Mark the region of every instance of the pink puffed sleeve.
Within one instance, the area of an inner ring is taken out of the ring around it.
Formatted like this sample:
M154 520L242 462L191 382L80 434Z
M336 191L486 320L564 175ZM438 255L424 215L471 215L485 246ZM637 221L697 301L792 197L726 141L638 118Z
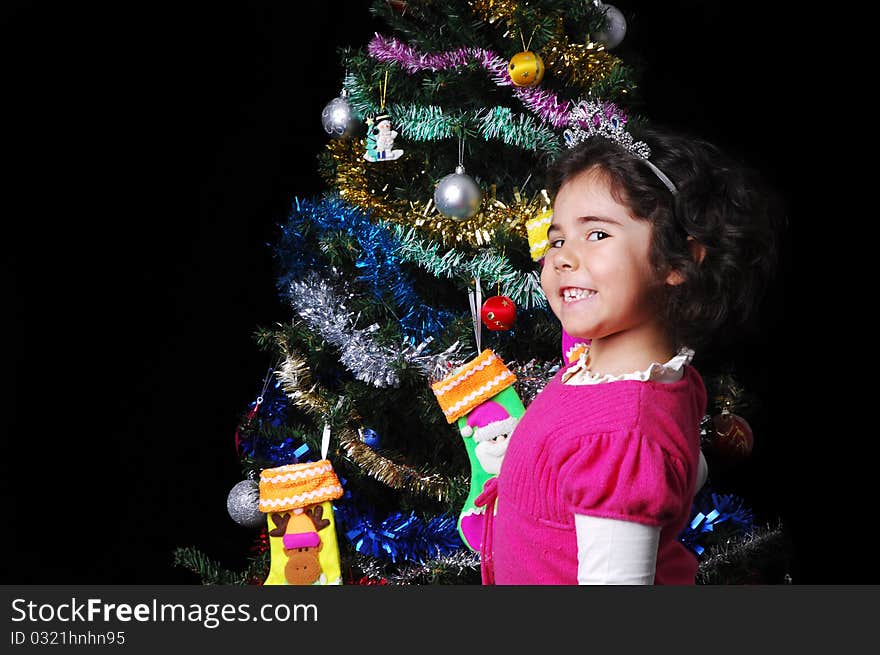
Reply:
M688 475L684 462L661 448L656 441L636 433L617 432L586 437L560 471L562 501L573 513L629 521L652 526L663 526L680 514L686 501Z

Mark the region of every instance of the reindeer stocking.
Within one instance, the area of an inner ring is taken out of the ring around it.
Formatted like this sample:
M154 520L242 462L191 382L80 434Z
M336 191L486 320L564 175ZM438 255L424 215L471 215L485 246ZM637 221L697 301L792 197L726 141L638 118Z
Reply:
M432 386L434 392L448 422L456 422L465 444L471 467L470 492L459 515L458 528L464 543L473 550L479 550L485 507L475 507L474 502L488 480L498 474L507 446L509 437L525 410L521 400L513 387L516 377L491 350L486 349L480 355Z
M264 585L320 585L341 584L339 553L333 509L330 501L342 496L343 490L329 460L323 459L316 462L294 464L263 470L260 475L260 510L268 515L271 566Z

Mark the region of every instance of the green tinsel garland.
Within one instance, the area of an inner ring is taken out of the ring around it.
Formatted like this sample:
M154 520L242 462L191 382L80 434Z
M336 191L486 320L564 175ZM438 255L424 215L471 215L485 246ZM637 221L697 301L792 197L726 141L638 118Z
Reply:
M540 151L553 155L559 154L561 148L558 137L549 126L542 124L533 117L527 114L514 115L510 108L500 106L486 111L480 120L479 133L486 139L500 139L506 144L516 146L526 150ZM478 116L484 109L477 112Z
M485 249L480 250L477 254L467 253L453 248L441 254L439 253L440 243L421 240L415 228L396 224L389 225L400 244L398 254L402 260L416 264L436 277L453 277L457 275L466 278L477 278L489 285L500 284L501 294L510 298L519 306L525 309L546 307L546 300L541 289L538 271L517 271L506 258Z
M346 76L344 85L349 95L348 100L353 110L361 116L375 115L385 110L393 117L395 128L406 138L415 141L433 141L452 138L461 133L475 134L486 140L495 139L512 146L531 151L545 153L551 156L558 154L561 148L559 138L551 128L527 114L514 114L510 108L501 106L458 112L451 114L444 113L443 108L433 105L406 105L392 104L383 110L362 87L355 75L350 73Z
M414 141L431 141L452 138L459 132L466 119L464 115L460 113L455 116L443 113L443 109L437 106L399 105L391 105L389 112L393 117L395 125L403 136Z

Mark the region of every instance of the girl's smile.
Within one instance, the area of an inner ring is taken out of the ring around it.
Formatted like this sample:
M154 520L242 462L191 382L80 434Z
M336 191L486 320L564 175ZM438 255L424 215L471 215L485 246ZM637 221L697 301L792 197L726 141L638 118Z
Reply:
M570 303L575 302L593 297L596 293L595 290L570 287L565 287L560 290L560 295L562 295L564 303Z

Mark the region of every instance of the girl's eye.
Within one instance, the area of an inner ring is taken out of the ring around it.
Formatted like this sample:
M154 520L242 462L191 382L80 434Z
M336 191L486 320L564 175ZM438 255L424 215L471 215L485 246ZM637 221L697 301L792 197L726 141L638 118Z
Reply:
M550 242L550 247L553 248L560 248L564 242L564 239L555 239Z
M594 230L589 233L587 239L590 240L595 241L603 239L611 235L601 230Z

